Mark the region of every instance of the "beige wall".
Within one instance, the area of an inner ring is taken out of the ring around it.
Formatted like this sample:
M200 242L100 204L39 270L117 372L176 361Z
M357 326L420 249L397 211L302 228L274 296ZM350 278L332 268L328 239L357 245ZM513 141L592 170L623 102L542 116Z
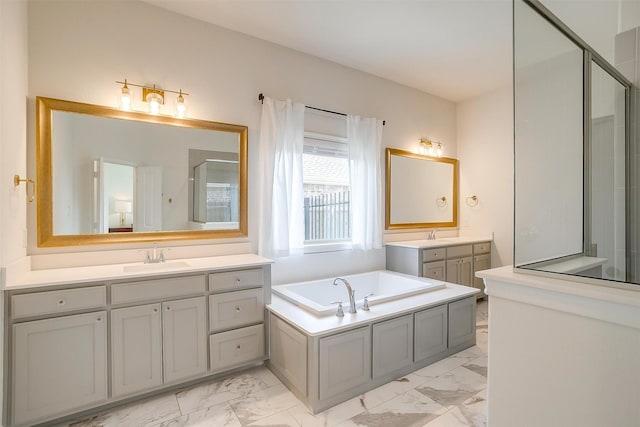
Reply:
M261 106L257 99L259 92L278 98L289 97L296 101L337 111L385 119L382 145L413 150L420 136L429 135L444 141L446 156L456 157L455 105L451 102L380 78L250 37L182 16L139 2L95 2L80 2L34 1L29 3L29 130L34 126L33 109L36 95L105 105L116 106L118 87L114 82L126 78L133 82L158 85L171 89L182 88L192 94L188 97L190 117L249 125L249 239L234 241L241 246L213 245L202 248L202 242L191 242L199 247L198 254L218 254L238 249L257 251L258 159L256 155ZM351 251L293 257L276 265L273 270L274 283L384 268L384 250L363 252ZM30 205L29 222L29 253L34 254L69 252L69 249L43 250L35 247L35 210ZM98 252L73 253L73 262L95 262ZM71 257L57 256L56 264L70 262ZM29 147L33 147L35 135L31 131L28 136ZM171 254L192 255L186 248ZM123 249L109 246L90 250ZM140 255L132 250L130 262ZM29 169L34 170L32 152Z
M511 264L513 259L513 102L511 85L498 90L458 104L456 109L457 117L458 155L460 166L460 232L480 230L494 233L494 244L492 250L492 267ZM466 198L474 195L478 197L478 204L474 207L466 205Z

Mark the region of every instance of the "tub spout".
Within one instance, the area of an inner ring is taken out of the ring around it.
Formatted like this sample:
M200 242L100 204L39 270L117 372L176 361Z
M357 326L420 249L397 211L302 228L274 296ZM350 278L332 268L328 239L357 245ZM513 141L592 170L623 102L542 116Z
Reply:
M349 313L353 314L357 312L356 308L355 299L355 290L353 290L349 283L346 279L338 277L339 278L334 279L333 283L334 287L338 285L338 281L340 281L346 286L349 297Z

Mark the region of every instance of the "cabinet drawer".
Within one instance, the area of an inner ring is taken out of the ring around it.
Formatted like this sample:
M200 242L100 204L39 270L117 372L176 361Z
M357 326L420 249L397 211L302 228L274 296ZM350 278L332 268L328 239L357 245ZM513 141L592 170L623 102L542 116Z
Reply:
M24 317L68 312L70 311L102 307L106 305L106 286L95 286L91 287L24 294L11 296L11 314L14 319Z
M444 248L424 249L422 252L422 258L423 262L442 260L446 259L445 258L446 252L446 248L442 247Z
M491 243L489 242L481 242L483 243L478 243L473 245L473 250L474 254L478 254L489 253L491 249Z
M438 280L445 280L445 261L437 261L435 262L423 263L423 277L430 278Z
M209 339L210 351L210 365L212 371L219 371L224 368L237 365L263 357L265 353L264 344L264 327L262 324L239 329L215 334L211 335Z
M246 288L261 287L263 284L263 269L251 269L249 270L243 270L219 273L213 273L209 275L209 289L212 291L225 291Z
M459 257L468 256L472 255L472 245L462 245L460 246L454 246L446 248L446 254L447 258Z
M210 331L216 331L234 328L264 321L263 288L254 289L212 295L209 297Z
M199 275L197 276L192 276L150 280L135 282L124 283L112 285L111 290L111 296L112 304L119 304L143 301L144 302L155 299L163 298L169 298L194 295L205 291L205 275Z

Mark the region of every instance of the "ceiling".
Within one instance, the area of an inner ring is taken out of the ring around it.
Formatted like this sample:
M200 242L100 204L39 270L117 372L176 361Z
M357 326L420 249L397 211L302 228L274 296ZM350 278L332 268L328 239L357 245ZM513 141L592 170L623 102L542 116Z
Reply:
M353 68L456 102L475 97L511 83L512 67L512 0L143 0L148 3L229 29L262 39ZM639 3L635 0L542 0L548 6L572 27L586 30L580 35L599 49L612 51L614 30L619 26L620 13L616 3ZM594 31L608 34L596 34L593 42L589 33Z
M251 0L222 1L218 0L144 0L148 3L229 29L243 33L375 75L455 102L470 98L510 83L511 77L511 0L271 0L267 1Z

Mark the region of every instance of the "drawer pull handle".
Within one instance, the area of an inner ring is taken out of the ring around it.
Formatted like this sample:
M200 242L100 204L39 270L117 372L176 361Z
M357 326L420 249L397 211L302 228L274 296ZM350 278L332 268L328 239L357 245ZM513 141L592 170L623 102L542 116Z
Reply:
M240 307L236 307L236 312L240 312L241 310L241 308Z
M65 305L66 301L64 299L60 299L59 301L58 299L58 305L63 306L61 305Z

